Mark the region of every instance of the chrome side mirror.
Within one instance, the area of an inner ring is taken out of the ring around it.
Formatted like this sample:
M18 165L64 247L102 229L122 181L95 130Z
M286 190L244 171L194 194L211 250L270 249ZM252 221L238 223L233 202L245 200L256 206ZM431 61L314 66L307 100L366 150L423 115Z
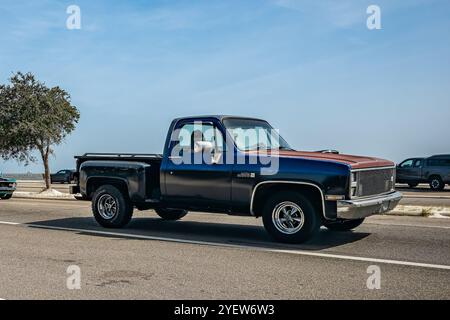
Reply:
M194 145L194 153L203 152L211 152L214 148L212 142L206 141L196 141Z

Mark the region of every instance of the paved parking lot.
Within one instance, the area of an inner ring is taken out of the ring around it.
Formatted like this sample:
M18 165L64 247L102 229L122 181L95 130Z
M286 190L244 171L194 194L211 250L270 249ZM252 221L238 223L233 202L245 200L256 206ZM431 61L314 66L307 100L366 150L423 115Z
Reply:
M262 227L260 219L213 214L191 213L182 220L175 222L162 221L151 211L135 212L135 218L126 229L108 230L98 227L91 217L90 202L78 201L14 199L0 202L0 299L95 298L188 299L271 298L300 299L327 298L450 299L450 219L380 216L371 218L353 232L339 233L322 230L317 238L303 245L287 245L272 242ZM78 265L81 271L81 290L70 290L66 288L67 268L71 265ZM367 289L367 268L372 265L379 266L381 274L381 289Z

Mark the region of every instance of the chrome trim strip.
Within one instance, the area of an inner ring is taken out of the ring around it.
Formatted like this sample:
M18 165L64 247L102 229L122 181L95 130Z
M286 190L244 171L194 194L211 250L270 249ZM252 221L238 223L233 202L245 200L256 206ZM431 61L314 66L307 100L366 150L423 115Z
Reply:
M350 200L362 200L371 198L384 196L389 194L393 192L395 192L395 188L394 190L390 190L383 193L375 194L366 196L358 197L350 197Z
M390 169L394 169L397 167L395 166L386 166L384 167L374 167L368 168L356 169L352 169L349 171L353 172L368 171L377 170Z
M370 198L365 199L347 200L342 200L338 201L338 206L342 205L343 206L351 206L362 207L376 205L386 201L399 200L402 198L402 194L400 192L396 191L392 191L388 193L383 195L379 195L373 196Z
M355 219L364 218L376 214L381 214L389 211L394 209L402 198L402 193L395 191L383 196L379 196L368 199L354 200L345 200L337 202L337 217L344 219Z
M295 184L312 186L318 189L320 193L322 201L322 214L325 219L330 220L326 217L325 212L325 204L324 195L322 190L318 185L311 183L306 182L286 181L275 180L272 180L268 181L264 181L257 184L254 188L252 194L250 205L250 213L254 216L256 215L253 211L253 206L254 198L256 191L258 187L264 184Z

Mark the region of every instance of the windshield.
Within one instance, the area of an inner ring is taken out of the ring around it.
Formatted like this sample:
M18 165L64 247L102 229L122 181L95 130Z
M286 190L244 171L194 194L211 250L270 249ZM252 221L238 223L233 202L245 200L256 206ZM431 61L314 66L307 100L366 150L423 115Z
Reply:
M233 139L238 149L244 151L267 150L293 150L285 140L278 134L277 130L273 129L266 121L250 119L230 118L223 120L223 124L230 135Z

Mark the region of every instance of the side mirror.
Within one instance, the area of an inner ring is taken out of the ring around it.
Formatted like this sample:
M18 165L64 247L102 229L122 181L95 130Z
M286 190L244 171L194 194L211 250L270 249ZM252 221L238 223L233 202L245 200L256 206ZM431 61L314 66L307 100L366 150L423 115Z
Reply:
M206 141L196 141L194 145L194 153L203 152L211 152L214 148L212 142Z

